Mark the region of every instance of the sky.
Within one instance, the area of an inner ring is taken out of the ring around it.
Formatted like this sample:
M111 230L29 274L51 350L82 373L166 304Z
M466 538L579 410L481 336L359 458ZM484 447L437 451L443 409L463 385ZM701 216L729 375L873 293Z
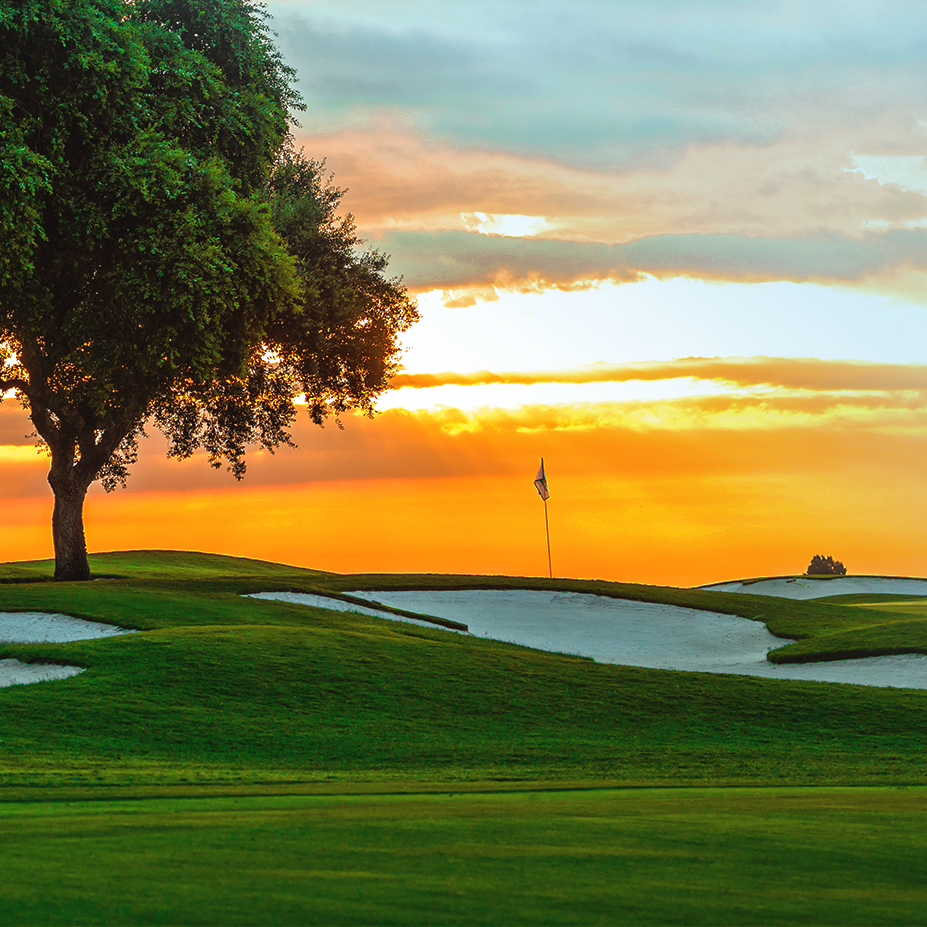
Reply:
M547 575L544 506L532 484L542 455L547 466L552 565L555 575L681 585L802 571L815 553L840 558L851 572L926 576L927 440L927 9L920 2L710 2L691 0L445 3L434 0L273 0L267 4L279 46L307 104L294 135L312 158L325 159L367 245L391 255L390 268L416 296L423 319L405 335L404 367L372 420L348 417L343 428L298 425L298 449L253 455L244 484L201 459L169 462L156 435L146 442L127 491L89 496L85 521L90 549L188 548L270 559L328 570ZM15 402L0 406L0 456L5 472L0 557L50 556L50 491Z

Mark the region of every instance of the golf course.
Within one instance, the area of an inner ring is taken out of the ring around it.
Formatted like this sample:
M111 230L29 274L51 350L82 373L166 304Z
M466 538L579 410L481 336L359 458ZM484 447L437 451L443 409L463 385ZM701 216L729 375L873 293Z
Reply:
M556 653L462 631L464 621L383 604L387 593L522 589L684 609L758 623L781 641L767 656L771 663L821 663L927 653L927 598L896 593L821 595L817 599L556 579L461 575L341 575L253 560L161 550L90 555L94 581L88 583L51 582L52 562L20 562L0 565L0 610L6 615L58 615L135 632L58 643L47 640L0 643L0 661L73 667L77 675L0 688L0 922L6 924L913 923L922 920L927 898L927 690L608 664L580 653ZM257 593L325 596L330 608L255 597ZM380 607L402 621L352 610L383 592Z

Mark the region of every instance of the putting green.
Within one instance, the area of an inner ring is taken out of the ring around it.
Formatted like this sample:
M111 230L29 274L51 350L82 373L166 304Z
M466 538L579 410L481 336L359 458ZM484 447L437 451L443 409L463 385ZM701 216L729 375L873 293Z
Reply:
M909 616L913 618L927 618L927 598L913 598L903 599L878 597L878 601L866 602L857 602L845 603L853 607L877 611L890 612Z

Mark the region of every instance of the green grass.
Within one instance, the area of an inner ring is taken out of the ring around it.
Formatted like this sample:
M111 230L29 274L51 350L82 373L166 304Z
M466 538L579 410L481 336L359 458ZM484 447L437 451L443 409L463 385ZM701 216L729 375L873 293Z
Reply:
M72 679L0 690L0 923L791 923L893 923L917 920L926 901L919 877L925 855L921 821L927 787L927 692L620 667L382 619L241 597L243 593L276 590L342 594L360 588L533 588L582 591L735 613L800 639L777 653L827 654L840 647L921 647L924 617L910 601L808 602L602 582L466 576L343 576L254 561L173 551L94 555L95 583L54 584L47 563L0 565L0 609L56 611L140 630L141 634L68 644L0 645L0 658L78 664L88 671Z
M119 578L148 580L157 579L176 580L185 579L189 580L230 577L270 578L297 575L325 576L324 572L258 560L205 553L167 550L142 550L136 551L98 553L90 557L94 576L114 576ZM53 579L54 567L53 559L0 564L0 583L14 581L46 581Z
M827 619L810 635L796 634L800 639L794 644L771 652L769 659L774 662L800 662L816 660L850 659L871 656L907 653L927 653L927 600L917 596L900 597L896 594L852 594L827 597L816 601L822 609L839 608L838 621ZM773 623L780 629L789 625L787 620ZM803 632L805 628L795 628Z
M310 782L331 776L349 780L544 781L585 780L650 784L927 783L927 692L618 667L381 619L240 597L243 592L278 589L341 593L355 588L521 586L588 591L728 611L754 617L761 608L770 624L808 632L804 643L866 633L865 622L884 615L855 608L647 586L495 577L339 576L279 565L194 554L146 553L96 555L92 567L111 578L89 583L0 583L0 608L56 611L142 630L143 634L67 644L0 645L0 657L86 666L88 672L68 680L0 689L0 786L10 789L87 783L137 790L185 781L216 784ZM920 632L919 623L894 614L894 625Z
M854 601L843 601L842 603L860 608L880 611L909 616L913 618L927 618L927 598L920 596L911 596L885 595L879 595L853 596ZM841 597L842 600L848 597Z
M927 809L927 790L701 789L283 796L0 805L0 855L5 887L0 896L0 923L56 924L359 924L889 924L922 922L927 896L922 867L927 843L922 821Z

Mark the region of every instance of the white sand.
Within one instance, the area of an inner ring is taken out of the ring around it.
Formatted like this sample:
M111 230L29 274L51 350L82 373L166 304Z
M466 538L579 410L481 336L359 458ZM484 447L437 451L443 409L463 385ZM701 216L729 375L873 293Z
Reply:
M721 583L698 587L707 591L739 593L774 596L802 600L838 595L857 594L884 594L927 595L927 580L901 577L844 576L821 580L803 578L779 578L745 583L738 581Z
M0 613L0 642L19 643L60 643L101 638L130 633L138 633L107 624L87 621L62 614L29 612L25 613ZM72 677L84 671L80 667L39 664L25 664L16 660L0 660L0 687Z
M47 642L52 643L61 643L101 638L137 632L104 623L93 622L61 614L29 612L27 613L0 613L0 642L33 643Z
M444 630L453 630L431 622L417 620L382 610L346 602L339 599L311 594L283 592L265 592L263 593L249 594L245 597L260 599L286 602L331 610L350 612L404 622L432 628L440 628ZM357 592L351 594L357 596Z
M0 660L0 687L69 678L85 671L81 668L77 667L46 664L26 664L14 659Z
M587 656L601 662L654 668L761 676L767 678L812 680L888 687L927 688L927 655L912 654L815 663L778 665L766 661L766 652L791 642L771 635L761 622L686 608L582 594L510 590L352 592L354 596L416 612L447 618L467 624L472 634L546 650Z

